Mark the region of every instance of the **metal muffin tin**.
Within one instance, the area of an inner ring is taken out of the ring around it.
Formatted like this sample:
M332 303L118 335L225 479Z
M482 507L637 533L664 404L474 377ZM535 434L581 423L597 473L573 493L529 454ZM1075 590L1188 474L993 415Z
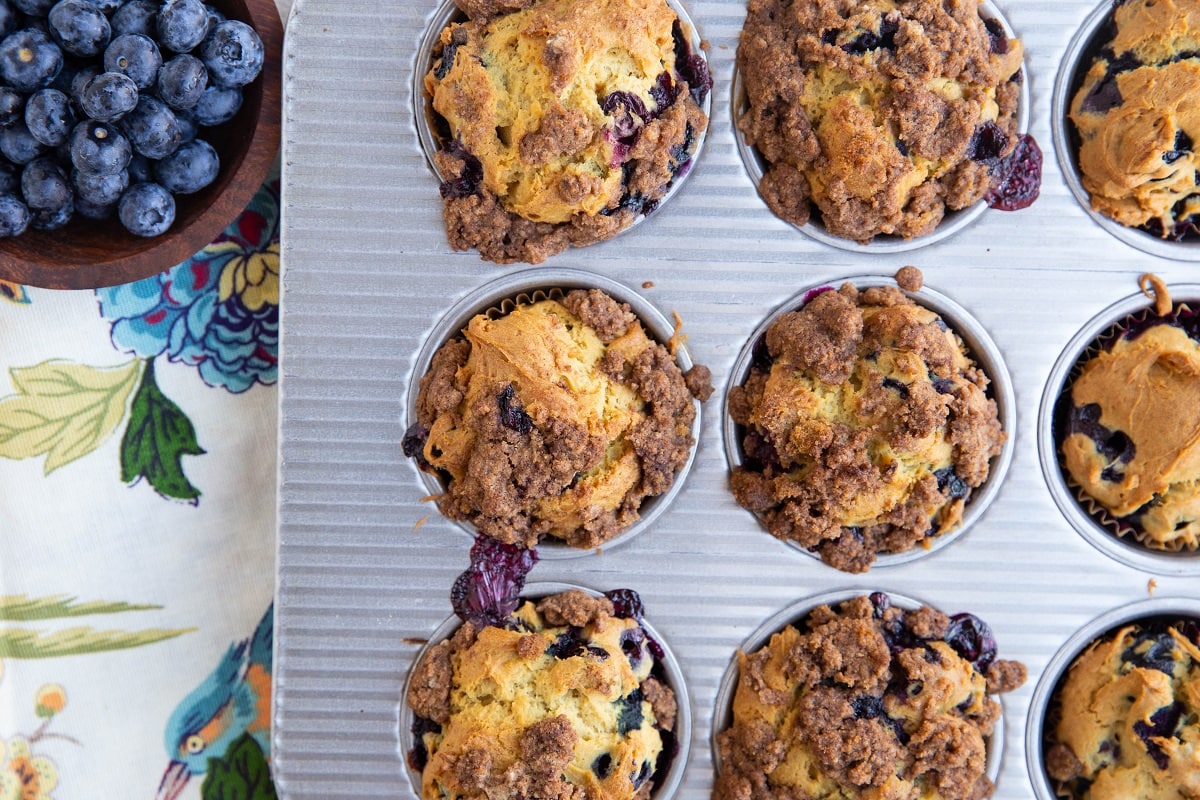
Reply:
M999 491L1011 461L1016 434L1016 415L1011 381L1000 352L985 329L964 309L947 296L924 285L919 291L907 294L918 304L936 313L963 341L971 358L990 380L987 394L996 401L999 421L1006 437L999 455L991 460L988 479L972 493L964 510L962 521L956 528L903 552L881 554L875 560L872 570L903 564L932 554L963 536L984 513ZM747 340L734 363L724 394L726 402L733 387L743 385L751 370L755 346L779 317L800 307L810 292L823 287L837 288L848 282L861 289L882 286L895 286L895 280L881 276L861 275L836 279L804 288L764 319ZM733 422L727 407L722 409L721 419L724 447L731 471L742 464L742 429ZM794 542L786 542L790 547L819 560L819 556Z
M1033 796L1025 744L1031 695L1054 655L1088 620L1153 595L1200 598L1194 577L1110 558L1081 536L1055 501L1038 456L1038 409L1054 364L1074 337L1105 309L1136 291L1141 273L1156 272L1179 299L1177 286L1195 280L1193 265L1131 247L1100 226L1071 193L1059 161L1046 157L1041 198L1022 212L987 212L953 236L904 253L844 250L802 235L767 211L738 152L731 115L735 55L746 0L682 0L704 42L715 82L708 139L685 184L643 223L612 240L557 255L544 266L596 274L628 287L667 317L680 314L690 358L711 368L718 392L705 403L694 461L671 502L653 524L623 545L581 558L541 560L529 579L638 590L657 631L672 646L694 711L690 752L675 798L709 800L712 782L712 718L720 683L734 653L763 622L802 598L850 587L918 598L948 613L971 611L993 627L1001 658L1022 660L1031 672L1026 686L1005 695L1004 755L994 797L1009 800ZM283 797L319 800L414 797L398 733L403 683L420 649L450 614L449 587L468 564L469 537L422 498L429 492L416 466L400 450L419 353L453 307L488 284L527 267L497 266L447 247L436 177L428 165L417 127L414 71L420 42L438 14L437 3L412 0L298 0L285 39L278 579L273 768ZM889 276L906 263L920 267L927 284L954 301L989 335L1010 375L1014 416L1011 464L990 503L964 536L926 557L851 577L772 538L729 492L722 413L737 356L762 321L804 288L858 275ZM1055 113L1051 89L1067 49L1098 3L1093 0L1007 0L998 6L1025 46L1030 131L1049 155Z
M662 648L662 656L656 659L663 669L663 676L675 694L677 713L674 731L678 742L678 748L665 775L655 777L655 785L649 800L670 800L678 789L687 765L692 733L692 709L684 674L667 641L657 632L648 620L641 619L641 628ZM410 752L417 742L412 734L413 713L406 700L413 675L411 668L404 684L399 719L399 736L404 755ZM573 589L581 589L595 597L603 592L579 584L556 583L528 583L521 596L528 599L538 599ZM413 668L432 646L450 637L462 623L458 617L452 616L439 625L413 661ZM405 762L413 793L420 796L421 774Z

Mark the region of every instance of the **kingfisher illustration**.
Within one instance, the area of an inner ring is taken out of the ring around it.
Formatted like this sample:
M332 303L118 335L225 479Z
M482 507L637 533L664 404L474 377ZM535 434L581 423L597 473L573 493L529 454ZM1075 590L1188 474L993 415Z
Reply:
M223 757L231 744L247 732L258 743L267 758L270 753L270 718L272 686L273 608L272 602L250 638L234 643L213 672L179 704L168 721L164 742L171 761L160 782L156 800L175 800L193 776L205 774L210 759Z

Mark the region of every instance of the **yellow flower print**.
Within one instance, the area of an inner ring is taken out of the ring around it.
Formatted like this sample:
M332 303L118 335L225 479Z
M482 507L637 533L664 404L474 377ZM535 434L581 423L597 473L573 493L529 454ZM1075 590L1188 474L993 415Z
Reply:
M35 693L35 712L39 718L48 719L59 713L65 708L67 700L65 691L60 684L45 684Z
M225 242L209 246L205 254L214 264L227 259L222 267L218 295L222 302L234 294L239 295L244 306L251 311L258 311L266 305L279 305L279 242L271 243L261 250L244 248L241 244L234 242Z
M57 768L48 758L33 755L25 738L18 736L10 740L6 745L0 739L0 800L54 800L52 792L58 785Z

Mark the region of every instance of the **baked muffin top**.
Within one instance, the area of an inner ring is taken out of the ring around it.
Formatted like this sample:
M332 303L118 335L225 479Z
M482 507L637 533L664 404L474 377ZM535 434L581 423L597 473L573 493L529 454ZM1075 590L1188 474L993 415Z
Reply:
M973 615L948 616L927 606L905 611L893 605L887 595L878 593L815 608L806 618L777 632L758 652L738 654L739 677L733 702L732 724L717 737L720 760L713 800L764 800L781 797L802 797L816 800L860 798L982 798L994 788L986 773L988 740L1001 708L989 694L1011 690L1025 682L1024 665L995 658L995 643L986 625Z
M686 377L666 347L651 339L629 308L598 289L569 291L560 298L521 304L502 316L476 315L463 332L437 350L419 386L416 423L406 438L405 451L442 477L447 488L436 500L448 518L471 521L480 532L500 540L532 547L549 535L577 548L594 548L625 530L637 519L644 499L665 493L690 455L695 412L692 389L705 398L711 389L706 368L694 366Z
M1089 646L1071 665L1053 702L1046 733L1045 766L1060 796L1075 800L1182 800L1200 795L1200 728L1194 723L1200 713L1200 631L1194 621L1128 625Z
M537 263L567 247L608 238L654 207L674 178L687 168L707 121L699 106L711 83L704 60L692 54L675 14L664 0L531 0L502 4L464 3L471 20L451 24L441 33L440 48L424 82L434 110L445 125L443 147L435 159L444 178L441 190L450 244L456 249L476 248L489 261Z
M1016 116L1022 56L1021 41L1008 38L999 24L980 17L978 0L944 3L937 0L813 0L751 0L736 59L748 105L736 122L767 165L758 191L776 216L797 225L807 224L814 206L826 231L862 243L884 233L909 238L930 234L948 210L962 209L985 197L993 183L991 172L1018 144Z
M413 727L418 743L409 761L422 774L422 795L425 799L523 797L550 800L589 797L599 800L630 800L648 797L673 753L677 709L673 691L657 675L654 645L634 616L621 616L610 599L572 590L536 601L527 601L498 625L477 626L466 621L451 638L432 647L416 667L407 699L417 719Z
M772 534L818 553L830 565L853 573L867 570L878 554L904 552L958 526L972 491L984 483L1004 441L995 401L986 395L989 380L970 357L963 342L936 313L914 302L896 287L872 287L861 291L848 282L838 290L818 293L796 311L784 314L767 330L745 382L731 391L729 408L733 421L742 427L743 463L732 471L734 499L758 515Z
M1113 5L1113 34L1090 65L1071 103L1070 118L1080 137L1078 160L1081 181L1095 210L1124 225L1145 228L1166 237L1178 238L1193 230L1192 216L1200 211L1200 188L1196 176L1200 161L1192 147L1200 132L1200 2L1193 0L1130 0Z
M1200 543L1200 384L1200 343L1192 337L1200 333L1200 321L1193 310L1173 306L1164 286L1157 284L1162 312L1146 312L1084 361L1070 386L1061 449L1064 465L1074 485L1109 514L1129 524L1140 542L1155 549L1194 550Z

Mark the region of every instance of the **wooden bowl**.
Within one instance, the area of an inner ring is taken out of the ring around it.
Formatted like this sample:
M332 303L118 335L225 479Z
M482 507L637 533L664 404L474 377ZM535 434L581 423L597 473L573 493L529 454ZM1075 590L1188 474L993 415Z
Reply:
M51 289L88 289L127 283L154 275L188 259L211 242L248 205L266 177L278 152L281 124L281 46L284 30L274 0L207 0L228 17L249 23L262 39L266 53L262 74L243 90L243 104L236 116L226 124L204 130L202 136L218 151L221 168L215 181L199 193L176 196L176 219L169 231L157 237L145 238L128 233L116 218L97 221L75 217L66 227L53 231L28 230L18 237L0 240L0 279Z

